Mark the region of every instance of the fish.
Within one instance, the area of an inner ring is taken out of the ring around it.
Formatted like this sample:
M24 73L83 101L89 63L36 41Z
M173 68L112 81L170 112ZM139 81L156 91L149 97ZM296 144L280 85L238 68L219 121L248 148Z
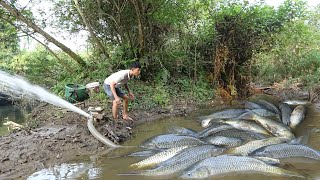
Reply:
M241 155L248 155L258 149L262 147L274 144L277 144L285 142L286 140L285 138L277 137L273 137L269 138L260 140L251 141L241 146L233 148L228 150L228 153L232 154Z
M135 157L146 157L151 156L157 153L161 152L161 150L160 150L150 149L152 150L147 150L135 152L129 154L126 156Z
M252 158L254 158L264 162L265 163L269 165L278 165L280 164L280 160L275 158L266 157L260 156L262 157L258 156L252 156Z
M211 126L198 133L197 137L201 138L209 136L209 135L214 134L221 131L231 129L232 129L234 128L230 125L226 124L220 124L222 125L212 126Z
M306 100L286 100L282 102L285 103L289 105L307 105L311 104L311 102Z
M254 122L243 120L227 120L223 122L227 124L228 124L237 129L243 130L245 131L249 131L255 133L259 133L265 135L270 135L270 132L268 131L264 128Z
M288 126L289 126L290 122L290 118L292 111L289 105L285 103L280 103L279 106L279 108L281 112L281 119L284 124Z
M205 119L201 121L201 126L205 128L209 126L210 124L211 126L212 119Z
M212 135L211 135L207 137L214 136L222 136L229 137L240 138L244 140L245 141L250 141L259 139L263 139L266 138L265 136L257 133L254 133L237 129L233 128L234 129L230 129L218 132Z
M255 103L248 101L246 101L244 107L245 105L245 108L253 110L254 109L262 109L263 107Z
M146 170L138 172L137 173L138 175L149 176L168 176L176 174L189 167L195 163L206 158L219 155L224 152L225 148L218 147L213 145L202 145L204 146L200 146L190 147L185 149L171 158L161 163L153 169Z
M200 117L201 120L202 118L202 125L203 127L207 127L211 120L218 119L228 119L237 117L246 112L248 111L245 109L226 109L228 110L219 111L209 115ZM207 126L204 126L205 125Z
M282 144L277 144L264 147L253 152L251 155L258 156L262 156L266 157L277 158L282 159L280 158L299 157L303 157L318 160L320 160L320 151L318 151L307 146L299 144L295 144L281 143Z
M259 99L255 102L262 106L266 108L268 110L279 115L280 115L280 112L278 108L273 104L272 103L262 99Z
M174 126L172 128L171 126L168 130L168 133L172 134L183 135L189 136L196 137L198 133L195 131L191 129L182 127Z
M221 136L209 136L204 139L204 141L214 145L222 146L229 147L227 148L239 146L243 143L243 140L240 138L227 137Z
M248 120L253 120L255 121L266 129L274 135L276 136L285 138L289 140L295 138L294 134L291 131L287 126L282 123L275 121L272 120L265 117L263 117L253 113L247 113L244 118Z
M168 149L162 152L160 152L141 161L130 165L131 168L143 168L153 166L158 164L172 157L184 149L188 147L189 146L182 146L180 147L176 147Z
M206 143L197 138L189 136L182 136L174 134L163 134L165 135L160 135L152 137L144 141L140 146L140 147L150 149L157 149L170 148L184 146L203 145Z
M259 109L252 109L250 110L257 114L261 116L267 117L272 116L276 116L278 115L268 110L261 108Z
M179 178L186 179L199 179L217 177L226 176L231 174L248 173L256 173L268 175L288 176L291 177L299 177L304 178L302 175L277 167L269 165L257 159L251 157L243 156L219 155L221 156L207 158L197 163L184 172Z
M290 123L289 127L293 129L295 129L297 125L298 125L303 121L305 117L306 109L303 105L298 105L292 112L290 118Z

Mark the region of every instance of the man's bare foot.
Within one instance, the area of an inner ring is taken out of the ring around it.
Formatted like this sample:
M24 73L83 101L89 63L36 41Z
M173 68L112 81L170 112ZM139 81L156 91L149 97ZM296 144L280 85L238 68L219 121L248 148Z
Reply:
M129 116L123 116L123 119L126 121L133 121L131 122L135 121Z

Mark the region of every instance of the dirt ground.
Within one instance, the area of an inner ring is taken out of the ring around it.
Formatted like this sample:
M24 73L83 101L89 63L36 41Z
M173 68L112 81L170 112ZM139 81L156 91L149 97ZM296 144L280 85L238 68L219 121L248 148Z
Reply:
M97 154L104 152L108 148L92 136L89 131L86 124L86 118L75 113L44 103L33 110L27 123L28 128L13 132L9 136L0 137L0 179L23 179L28 175L49 166L62 163L74 159L78 156ZM132 123L123 121L114 122L111 118L111 114L110 109L104 109L103 113L105 114L100 122L95 122L95 126L99 132L115 142L120 143L130 138L135 126L141 123L171 116L185 116L200 107L194 103L186 102L177 102L169 108L159 107L149 110L131 110L130 115L136 120ZM280 91L275 88L271 90L267 88L258 93L270 94L278 97L282 99L303 99L310 98L308 93L297 90L282 90ZM77 106L87 112L89 106L96 107L101 106L101 102L91 102L87 101L83 104ZM231 103L217 98L215 101L205 103L209 106L226 103Z

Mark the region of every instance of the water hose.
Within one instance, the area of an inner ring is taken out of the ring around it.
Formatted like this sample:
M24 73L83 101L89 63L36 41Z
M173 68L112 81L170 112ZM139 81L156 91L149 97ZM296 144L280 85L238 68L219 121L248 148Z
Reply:
M111 148L118 148L123 146L121 146L116 144L111 141L106 137L99 133L95 128L93 124L93 118L91 115L88 119L87 124L87 126L91 134L97 139L104 144Z

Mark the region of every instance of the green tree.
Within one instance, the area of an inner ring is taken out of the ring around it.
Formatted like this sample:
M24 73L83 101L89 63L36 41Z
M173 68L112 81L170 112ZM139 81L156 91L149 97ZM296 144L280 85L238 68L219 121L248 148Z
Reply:
M251 5L246 2L235 2L222 3L216 11L218 12L214 18L216 38L215 41L214 73L214 82L215 82L233 96L248 94L248 88L246 87L250 81L250 60L253 54L253 52L258 51L263 43L268 40L271 34L279 32L285 23L294 19L303 17L306 13L305 8L305 3L302 1L293 1L287 0L277 10L271 7L263 4L255 4Z
M61 49L62 50L71 57L78 63L82 66L85 66L86 63L82 60L82 58L75 53L69 48L57 40L41 28L34 22L17 9L14 5L15 1L11 4L3 0L0 0L0 4L5 11L15 18L23 23L24 23L30 28L34 30L34 32L36 32L40 34L50 42L51 42Z
M11 25L8 21L14 21L14 19L9 19L5 17L5 13L1 8L0 10L0 50L1 48L0 55L0 66L5 67L10 60L11 60L13 56L17 55L19 52L19 41L18 32L15 27Z

